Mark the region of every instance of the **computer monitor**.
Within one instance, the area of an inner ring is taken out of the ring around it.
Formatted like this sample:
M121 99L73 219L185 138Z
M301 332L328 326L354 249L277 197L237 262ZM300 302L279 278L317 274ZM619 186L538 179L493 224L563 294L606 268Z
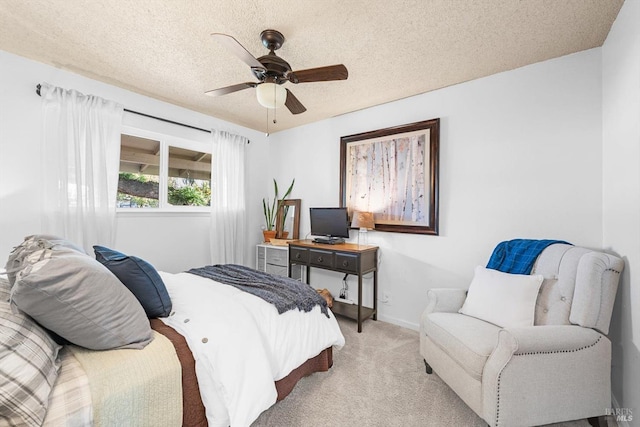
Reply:
M316 236L314 240L320 243L343 243L345 238L349 238L349 226L347 208L310 208L310 215L311 235Z

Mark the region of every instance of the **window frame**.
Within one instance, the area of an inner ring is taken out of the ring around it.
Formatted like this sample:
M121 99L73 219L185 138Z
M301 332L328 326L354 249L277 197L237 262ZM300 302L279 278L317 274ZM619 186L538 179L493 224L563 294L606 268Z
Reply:
M197 141L171 135L155 131L151 131L128 125L123 125L120 134L124 134L135 137L145 138L159 142L159 171L158 175L159 179L159 208L148 207L144 208L124 208L116 207L116 213L138 214L163 213L211 213L211 206L176 206L168 204L168 181L169 147L173 147L201 152L210 154L213 163L212 144L207 144L201 141ZM120 172L120 162L118 168L118 175Z

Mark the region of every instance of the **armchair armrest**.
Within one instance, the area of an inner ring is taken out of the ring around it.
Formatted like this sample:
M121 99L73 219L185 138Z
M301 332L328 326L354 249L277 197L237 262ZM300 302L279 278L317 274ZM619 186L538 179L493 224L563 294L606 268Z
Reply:
M605 336L592 329L571 325L545 325L543 326L536 326L512 328L506 328L500 332L503 344L513 348L515 347L513 354L517 355L522 354L576 351L582 348L592 346Z
M566 420L604 415L610 403L610 384L611 344L607 337L592 329L571 325L549 325L504 329L500 331L496 348L488 359L483 372L482 383L483 406L485 419L491 425L536 425L547 424L560 419Z
M439 288L435 288L428 291L428 303L424 313L428 314L434 312L457 312L462 306L466 297L467 290L463 289Z

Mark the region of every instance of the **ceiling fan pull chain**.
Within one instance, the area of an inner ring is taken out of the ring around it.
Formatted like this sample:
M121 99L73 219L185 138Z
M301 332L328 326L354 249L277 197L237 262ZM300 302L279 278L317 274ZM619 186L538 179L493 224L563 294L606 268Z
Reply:
M266 109L266 118L267 116L266 125L266 137L269 137L269 109Z
M276 124L277 122L277 106L278 105L274 106L274 114L273 123ZM273 90L274 88L274 97L273 99L275 100L277 96L276 89L277 91L277 87L274 83Z

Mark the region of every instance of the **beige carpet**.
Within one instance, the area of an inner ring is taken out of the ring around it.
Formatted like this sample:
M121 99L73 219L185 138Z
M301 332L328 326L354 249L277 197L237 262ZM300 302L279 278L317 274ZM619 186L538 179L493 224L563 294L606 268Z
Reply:
M487 425L435 374L427 376L419 350L419 337L417 332L384 322L367 320L363 325L363 333L357 334L355 321L338 317L339 322L347 344L340 350L334 349L334 367L325 373L316 373L301 380L288 397L263 413L252 426L286 427L391 426L405 427L418 426L450 426L479 427ZM585 419L577 422L557 424L568 427L589 426Z

